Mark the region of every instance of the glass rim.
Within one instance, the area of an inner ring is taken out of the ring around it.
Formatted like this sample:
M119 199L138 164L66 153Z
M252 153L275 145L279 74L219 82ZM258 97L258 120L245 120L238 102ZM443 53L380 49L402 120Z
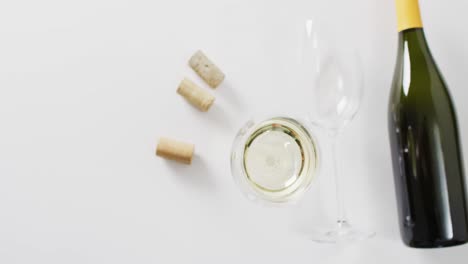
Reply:
M321 164L321 150L314 132L313 123L305 118L296 118L283 115L269 115L256 118L250 118L241 128L236 135L232 145L231 154L231 173L234 180L241 191L249 200L270 205L276 205L292 203L296 202L305 194L320 172ZM275 119L290 122L297 127L290 130L302 130L297 132L302 133L305 142L301 142L308 153L308 157L313 160L307 161L308 165L307 171L297 179L294 183L279 191L263 191L259 188L255 188L250 180L244 164L245 150L248 142L253 134L260 129L263 125L269 121L274 121Z

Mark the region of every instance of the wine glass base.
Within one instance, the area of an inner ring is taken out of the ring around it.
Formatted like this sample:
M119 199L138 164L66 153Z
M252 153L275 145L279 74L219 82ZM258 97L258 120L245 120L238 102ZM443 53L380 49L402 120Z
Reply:
M371 238L375 235L375 232L366 231L354 228L347 222L338 222L337 226L331 230L316 230L311 233L310 237L313 241L321 243L330 243L334 244L343 243L352 243L362 241Z

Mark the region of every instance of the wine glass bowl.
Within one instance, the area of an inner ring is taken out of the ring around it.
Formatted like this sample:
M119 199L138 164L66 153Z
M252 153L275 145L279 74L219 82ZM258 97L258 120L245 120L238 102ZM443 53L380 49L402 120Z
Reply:
M352 50L348 47L347 49L334 47L332 46L327 49L328 54L322 55L317 63L319 66L316 70L315 80L311 86L305 88L312 92L311 100L312 104L311 119L320 126L337 133L347 125L354 117L357 113L361 104L364 89L362 69L359 56L357 52Z

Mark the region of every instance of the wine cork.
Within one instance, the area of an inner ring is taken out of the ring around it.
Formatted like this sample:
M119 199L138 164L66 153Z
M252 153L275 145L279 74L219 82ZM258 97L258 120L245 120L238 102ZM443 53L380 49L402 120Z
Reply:
M176 161L182 163L187 164L191 164L194 151L194 145L192 144L182 142L167 138L163 137L159 141L157 146L156 155L163 158Z
M201 111L205 112L209 110L213 103L215 99L215 97L195 84L195 83L188 79L184 78L177 89L177 93L184 97L184 98Z
M191 58L189 61L189 65L210 87L214 88L218 87L220 83L224 80L225 76L223 72L201 51L197 51Z

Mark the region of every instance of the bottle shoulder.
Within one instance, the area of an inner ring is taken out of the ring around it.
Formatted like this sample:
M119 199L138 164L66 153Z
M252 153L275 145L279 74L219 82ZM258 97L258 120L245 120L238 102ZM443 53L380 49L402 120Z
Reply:
M404 52L403 53L403 58L398 58L395 67L391 92L391 98L405 98L410 99L414 97L425 100L438 98L439 97L450 97L446 82L438 66L430 53L422 54L416 54L410 55Z

